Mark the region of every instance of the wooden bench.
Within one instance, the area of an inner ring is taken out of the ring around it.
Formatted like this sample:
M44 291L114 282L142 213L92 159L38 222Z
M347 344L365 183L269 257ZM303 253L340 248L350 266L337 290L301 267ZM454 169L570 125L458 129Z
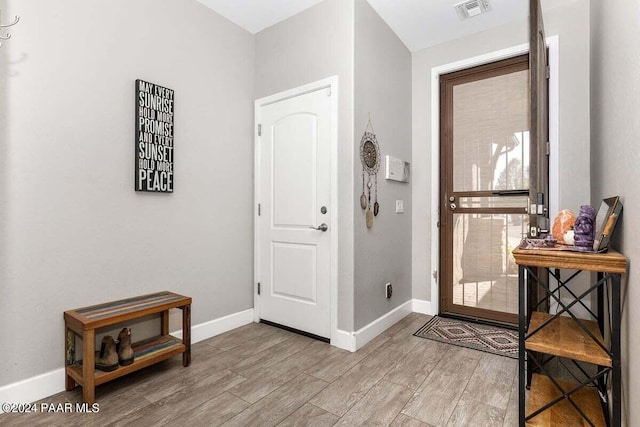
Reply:
M95 386L99 385L182 353L183 366L188 367L191 361L190 342L190 315L192 298L165 291L63 312L64 313L65 327L65 342L66 390L71 390L78 385L83 386L83 401L92 405L95 400ZM160 335L132 344L135 360L131 365L119 367L111 372L95 371L95 330L157 313L161 314ZM169 310L175 308L182 309L182 340L169 335ZM81 336L83 345L83 360L75 361L75 343L76 335Z

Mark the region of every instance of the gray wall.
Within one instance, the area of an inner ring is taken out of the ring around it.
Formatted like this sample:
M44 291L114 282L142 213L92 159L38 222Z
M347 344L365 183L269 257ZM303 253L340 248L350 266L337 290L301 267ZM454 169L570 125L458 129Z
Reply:
M623 389L623 412L626 425L636 425L640 417L640 337L637 329L640 324L640 290L633 260L640 260L640 250L636 220L640 211L639 167L640 153L637 148L640 125L638 114L640 107L638 70L640 70L640 57L637 50L640 40L640 28L638 24L640 1L618 0L608 2L592 0L591 5L591 179L591 202L597 205L602 198L620 194L624 207L623 214L617 226L613 246L628 257L630 268L628 274L623 282L622 351Z
M416 52L413 56L413 178L413 209L412 276L413 298L431 301L432 271L439 267L431 265L431 239L439 236L431 236L431 224L437 220L437 206L431 206L431 161L432 145L439 141L431 141L431 68L496 51L528 42L528 21L518 22ZM557 188L560 208L568 208L577 212L580 205L590 201L589 106L589 0L577 0L569 4L552 9L544 9L544 19L547 36L559 35L559 160L560 167ZM557 213L551 212L552 219Z
M339 132L338 165L339 207L338 328L347 331L353 331L354 280L353 213L354 192L353 187L353 78L353 1L326 0L321 3L256 34L255 39L255 61L256 65L255 82L255 97L259 98L293 88L335 75L339 77Z
M0 312L2 355L0 386L63 367L63 310L165 289L193 296L193 325L252 308L252 223L254 37L193 0L116 0L109 2L74 0L50 2L24 0L0 3L5 16L20 14L21 22L12 31L14 37L0 48L0 277ZM138 77L176 90L175 192L171 194L144 194L134 192L134 81Z
M355 0L355 101L354 150L355 196L350 203L354 206L355 260L355 331L412 298L411 281L411 184L384 180L385 154L411 162L411 54L400 40L365 0ZM368 122L369 114L380 146L382 160L378 178L378 198L381 212L374 220L373 229L367 229L365 222L365 212L360 208L359 197L362 191L362 170L359 151L359 144ZM392 282L394 291L393 296L390 300L385 299L384 286L385 282ZM397 199L404 201L404 214L395 214L395 203Z

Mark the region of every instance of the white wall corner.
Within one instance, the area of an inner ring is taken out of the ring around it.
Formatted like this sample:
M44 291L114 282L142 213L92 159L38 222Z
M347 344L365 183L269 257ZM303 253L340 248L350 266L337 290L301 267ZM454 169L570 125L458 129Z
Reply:
M413 311L413 300L410 300L368 324L354 333L355 347L356 350L363 347L367 343Z
M412 299L412 311L416 313L431 315L435 316L437 313L432 312L432 305L430 301L416 299Z
M0 387L0 402L5 403L25 403L34 402L64 391L65 377L65 368L61 368ZM191 339L192 345L196 343L253 322L253 308L252 308L193 326L191 329ZM173 332L170 334L182 339L182 331ZM0 407L0 414L4 412Z

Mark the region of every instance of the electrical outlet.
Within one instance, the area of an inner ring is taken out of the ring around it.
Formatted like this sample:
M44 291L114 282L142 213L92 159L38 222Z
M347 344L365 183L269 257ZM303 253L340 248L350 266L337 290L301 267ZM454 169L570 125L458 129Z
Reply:
M387 299L389 299L392 297L393 287L392 289L392 285L390 282L385 284L385 294Z

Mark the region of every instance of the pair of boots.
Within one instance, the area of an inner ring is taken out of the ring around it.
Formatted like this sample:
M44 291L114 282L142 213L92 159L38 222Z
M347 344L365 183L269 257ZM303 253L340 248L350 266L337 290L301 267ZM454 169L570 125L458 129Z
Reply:
M102 339L101 348L99 354L95 360L95 368L104 371L109 372L117 369L119 365L124 366L130 365L134 360L134 353L131 344L131 332L130 328L123 328L118 335L118 343L110 336L106 336Z

